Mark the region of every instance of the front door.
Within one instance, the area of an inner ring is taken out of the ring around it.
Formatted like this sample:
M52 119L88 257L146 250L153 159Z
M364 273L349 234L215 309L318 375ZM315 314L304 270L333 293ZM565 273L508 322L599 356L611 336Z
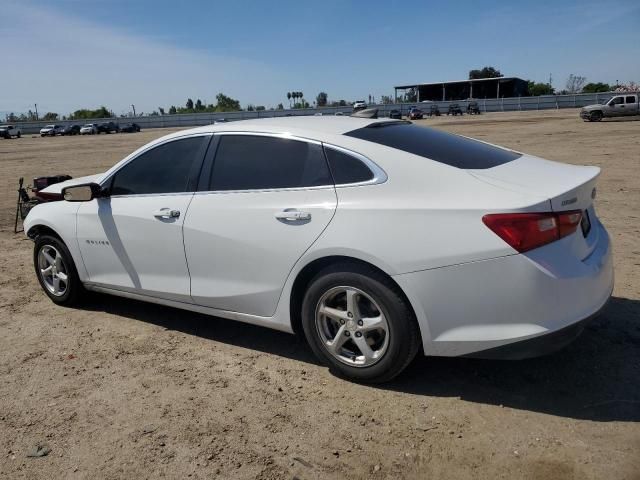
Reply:
M208 190L194 194L184 225L185 247L191 279L191 294L195 303L223 310L263 316L273 316L285 282L295 263L320 235L332 219L337 203L335 189L321 146L316 143L275 136L234 134L230 135L219 135L219 142L208 185Z
M92 200L80 206L77 216L77 236L84 263L89 275L89 282L102 286L180 301L190 302L190 283L184 250L182 230L185 216L192 198L201 164L210 136L191 136L170 141L151 148L127 163L106 181L111 196Z

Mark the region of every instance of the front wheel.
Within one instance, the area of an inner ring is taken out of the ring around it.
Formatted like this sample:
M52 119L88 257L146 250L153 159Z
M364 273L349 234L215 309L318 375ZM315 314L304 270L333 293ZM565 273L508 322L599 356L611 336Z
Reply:
M595 111L590 114L590 121L593 121L598 122L602 120L603 116L602 112L598 111Z
M419 330L412 311L396 285L386 276L370 267L346 264L328 267L316 275L310 284L304 298L302 308L302 324L306 338L316 356L334 372L340 376L359 382L374 383L389 381L403 371L416 355L420 344Z
M40 285L49 298L56 304L68 306L75 305L84 289L79 279L73 259L65 244L56 237L48 235L42 235L37 237L34 248L34 267Z

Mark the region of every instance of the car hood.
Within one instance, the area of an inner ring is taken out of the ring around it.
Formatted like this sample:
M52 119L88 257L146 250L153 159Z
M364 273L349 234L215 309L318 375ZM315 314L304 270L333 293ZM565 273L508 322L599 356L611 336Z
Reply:
M588 105L583 107L582 110L585 111L599 110L602 109L603 105L604 104L594 104L592 105Z
M104 173L97 174L81 177L73 178L73 179L51 185L42 190L42 192L47 193L56 193L60 194L63 188L75 185L83 184L88 183L98 183L100 179L104 176Z

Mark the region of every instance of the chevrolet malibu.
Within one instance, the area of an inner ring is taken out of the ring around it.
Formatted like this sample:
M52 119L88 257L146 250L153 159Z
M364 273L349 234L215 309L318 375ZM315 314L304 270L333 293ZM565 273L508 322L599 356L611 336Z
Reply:
M292 117L254 120L206 126L165 136L138 149L106 172L53 185L43 191L60 199L33 207L26 220L24 229L35 244L33 259L37 277L45 293L57 304L74 305L86 289L146 301L290 332L302 332L317 357L339 375L360 382L386 382L401 372L420 351L429 356L466 356L518 359L545 353L565 345L580 333L586 320L600 312L610 296L614 285L610 239L593 208L599 168L562 164L403 121L337 117Z

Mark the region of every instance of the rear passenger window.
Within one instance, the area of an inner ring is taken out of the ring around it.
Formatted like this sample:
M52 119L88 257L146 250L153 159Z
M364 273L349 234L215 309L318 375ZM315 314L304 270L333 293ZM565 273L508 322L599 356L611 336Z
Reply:
M626 99L626 103L636 103L635 97L633 96L627 96Z
M202 158L208 141L210 137L198 136L169 142L151 149L135 158L116 172L111 188L111 195L127 195L186 192L195 190L194 169Z
M351 155L329 147L325 147L325 151L333 177L335 181L336 185L357 183L364 182L371 180L374 176L373 172L360 160Z
M321 146L303 141L265 136L241 135L221 135L214 162L209 191L297 188L333 185L331 177Z

